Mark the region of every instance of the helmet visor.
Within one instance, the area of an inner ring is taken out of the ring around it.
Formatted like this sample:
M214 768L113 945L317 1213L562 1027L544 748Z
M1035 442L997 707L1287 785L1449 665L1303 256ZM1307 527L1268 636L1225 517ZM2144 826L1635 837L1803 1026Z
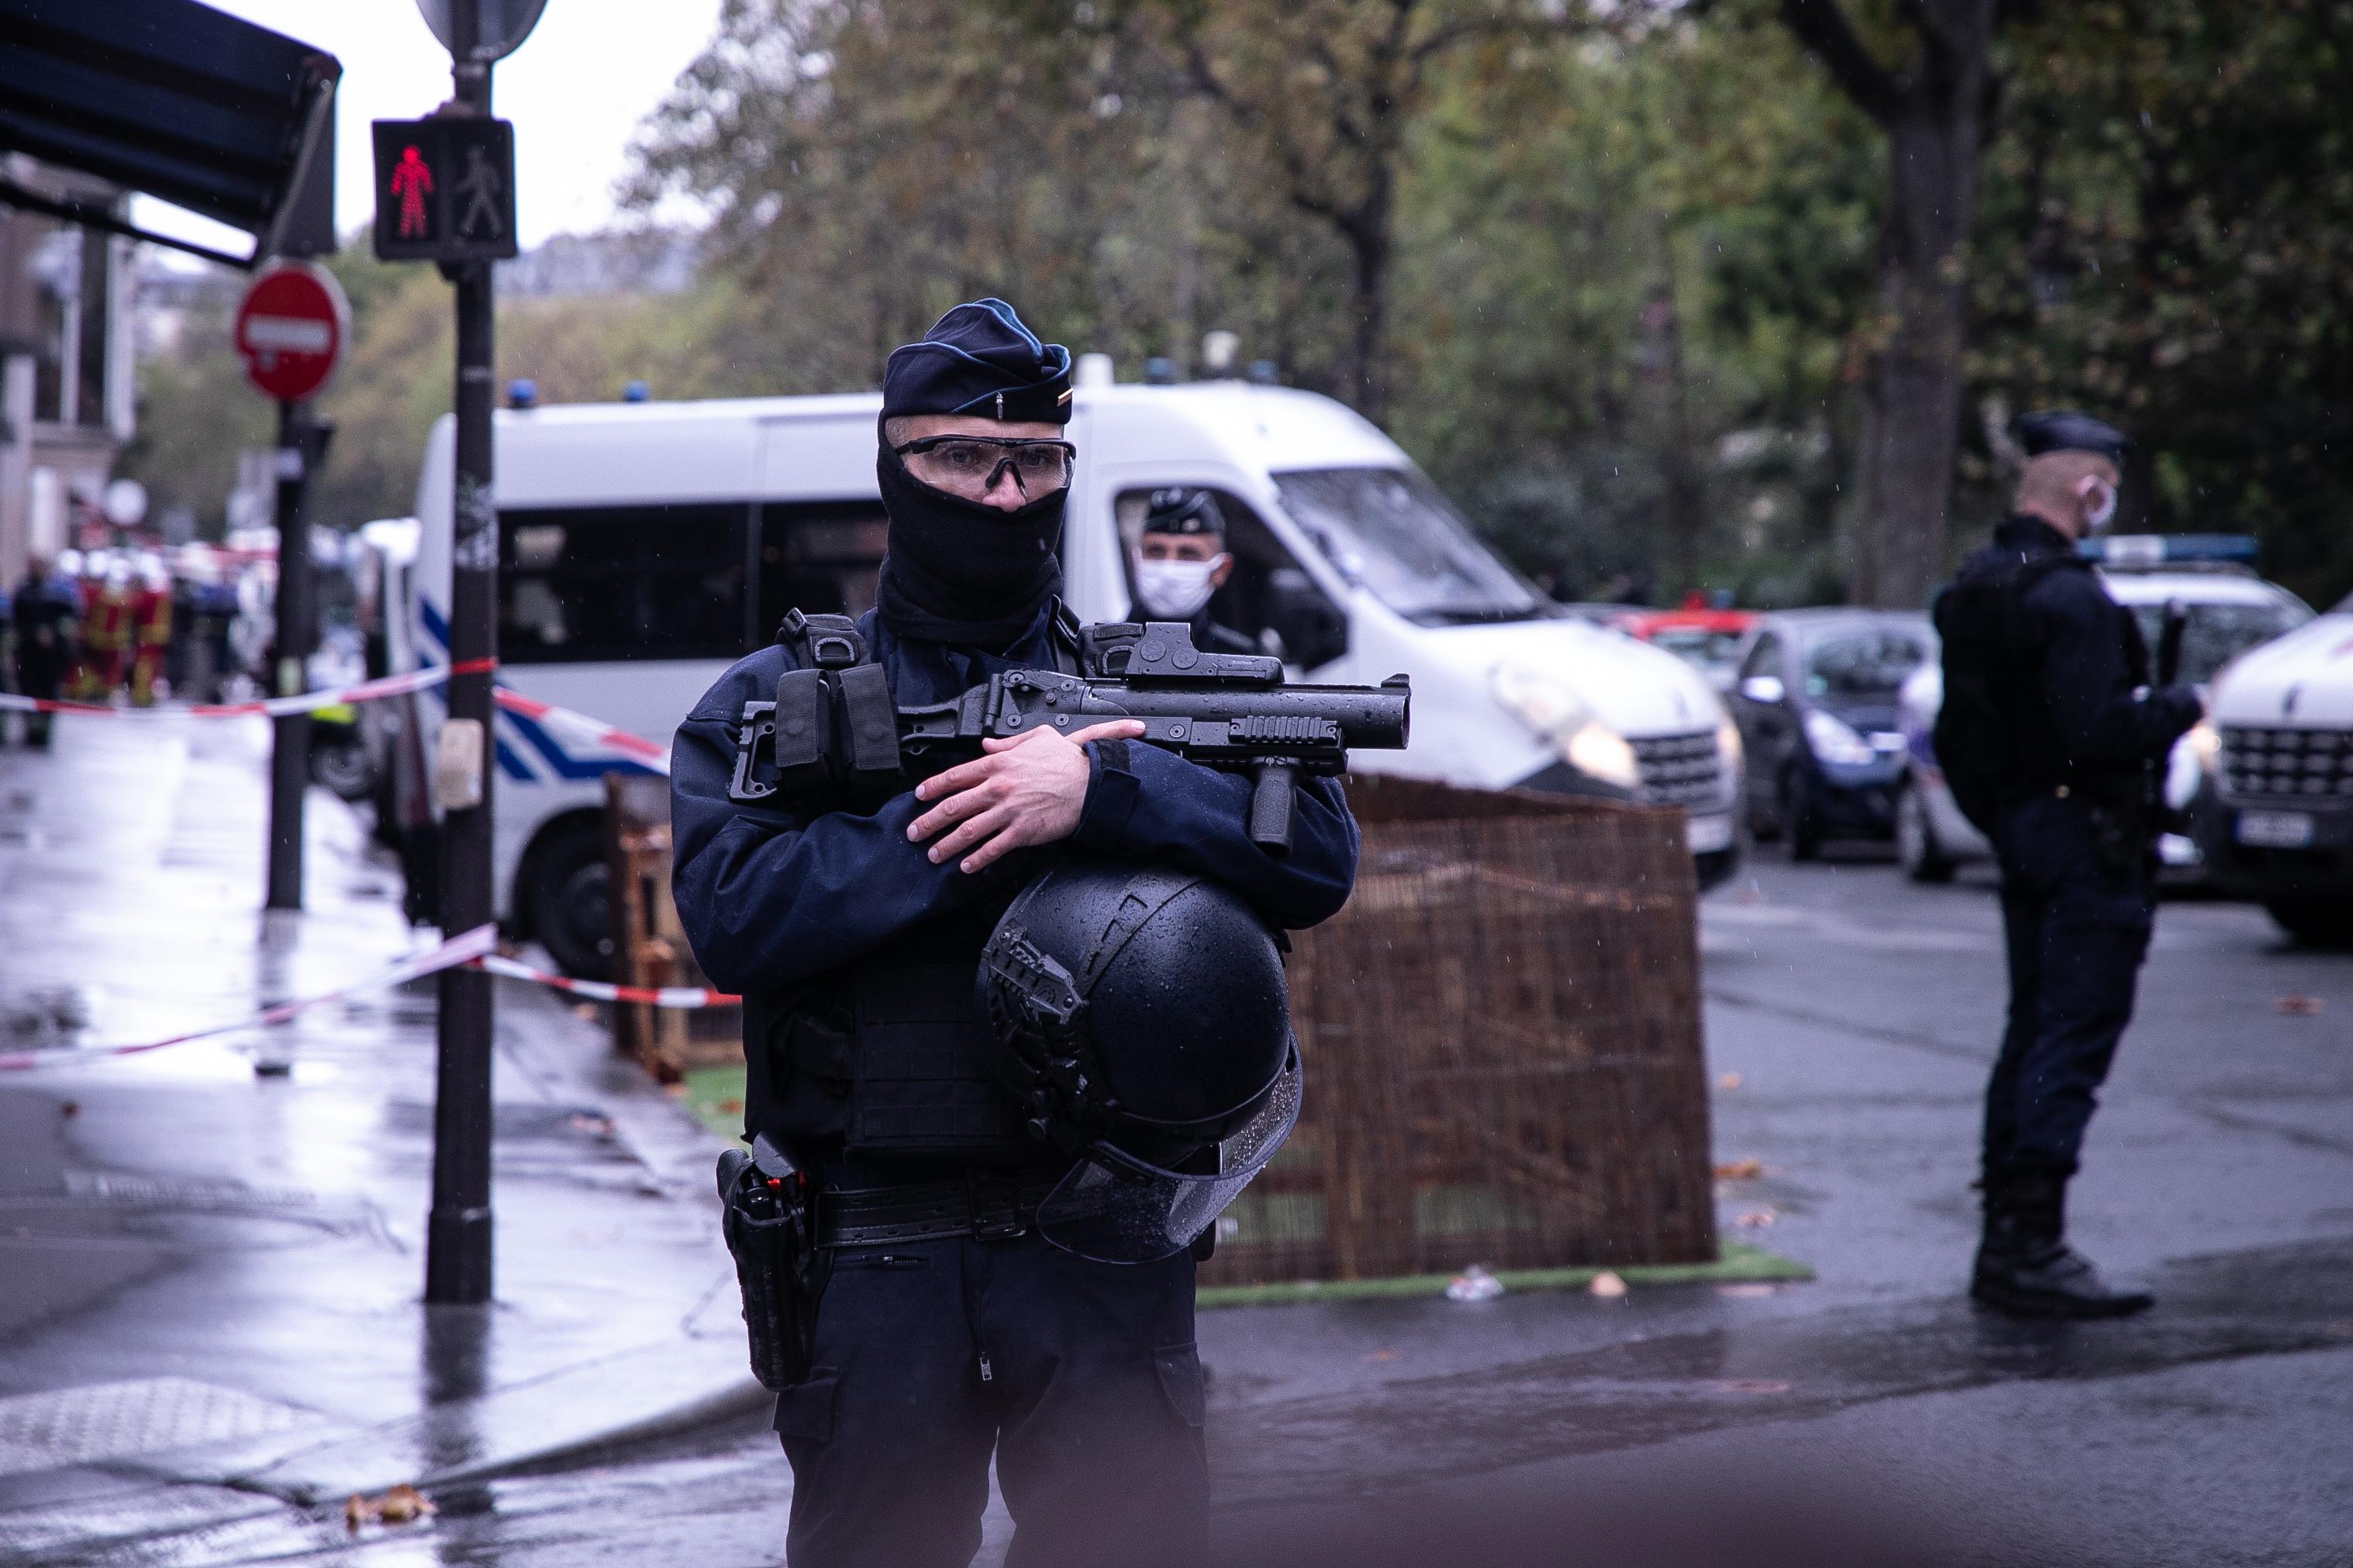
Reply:
M1132 1264L1156 1261L1183 1249L1208 1227L1273 1156L1296 1123L1301 1096L1301 1069L1295 1045L1262 1106L1243 1127L1218 1144L1219 1168L1214 1173L1187 1173L1167 1171L1098 1141L1040 1204L1037 1217L1038 1231L1050 1242L1081 1257L1107 1263Z

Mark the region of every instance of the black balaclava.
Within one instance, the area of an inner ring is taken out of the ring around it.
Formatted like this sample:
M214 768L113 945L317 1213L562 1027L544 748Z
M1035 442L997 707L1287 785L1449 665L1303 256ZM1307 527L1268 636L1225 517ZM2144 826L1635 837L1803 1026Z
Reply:
M891 523L879 586L879 616L893 635L910 639L1003 648L1029 628L1060 586L1058 549L1068 489L1063 488L1008 512L939 490L911 475L884 436L877 461L878 483ZM1071 358L1063 345L1042 343L1005 301L991 298L959 305L944 314L922 341L895 349L886 366L879 430L905 415L952 414L1006 422L1067 424L1071 408Z
M901 458L886 447L878 455L877 476L889 521L888 544L878 584L880 618L902 638L1003 648L1028 629L1060 586L1058 547L1069 489L1064 486L1010 512L942 491L909 475Z

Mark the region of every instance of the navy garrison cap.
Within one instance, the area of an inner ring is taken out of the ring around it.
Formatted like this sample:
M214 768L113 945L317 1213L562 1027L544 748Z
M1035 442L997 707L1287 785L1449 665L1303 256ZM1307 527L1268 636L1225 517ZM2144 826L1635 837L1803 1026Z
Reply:
M989 298L955 306L941 317L920 342L901 346L891 353L883 378L883 419L913 415L972 414L998 420L1067 423L1071 412L1071 355L1063 345L1042 343L1004 300Z
M1223 535L1223 520L1209 491L1170 487L1152 492L1141 531L1147 533L1183 535Z
M2043 410L2021 415L2013 421L2013 432L2027 458L2062 451L2084 451L2103 457L2121 467L2128 444L2127 438L2111 425L2071 410Z

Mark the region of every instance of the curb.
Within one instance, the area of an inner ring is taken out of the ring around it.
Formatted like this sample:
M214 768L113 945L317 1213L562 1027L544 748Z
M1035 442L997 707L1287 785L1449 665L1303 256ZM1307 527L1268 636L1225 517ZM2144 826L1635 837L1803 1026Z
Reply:
M1603 1272L1615 1272L1630 1288L1726 1283L1808 1282L1816 1277L1810 1267L1742 1242L1725 1242L1717 1261L1706 1263L1624 1266L1609 1271L1599 1266L1496 1272L1494 1277L1509 1291L1583 1289ZM1371 1300L1442 1297L1451 1277L1433 1274L1352 1280L1278 1282L1247 1285L1208 1286L1197 1289L1196 1306L1203 1310Z

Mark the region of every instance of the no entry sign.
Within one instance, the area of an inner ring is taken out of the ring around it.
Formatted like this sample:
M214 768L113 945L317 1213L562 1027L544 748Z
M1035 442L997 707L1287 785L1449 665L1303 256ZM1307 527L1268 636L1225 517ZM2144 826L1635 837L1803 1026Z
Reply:
M268 267L249 284L237 314L232 339L251 383L265 395L281 401L299 401L314 395L331 378L349 337L349 310L345 295L332 275L315 264L282 260Z

